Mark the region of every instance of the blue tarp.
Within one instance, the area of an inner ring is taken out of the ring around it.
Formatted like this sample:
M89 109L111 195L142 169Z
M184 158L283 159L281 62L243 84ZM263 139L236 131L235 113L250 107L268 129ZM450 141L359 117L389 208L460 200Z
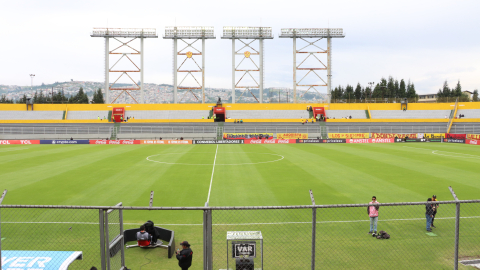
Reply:
M1 259L2 270L67 270L69 265L77 259L82 260L82 252L78 251L35 251L13 250L2 250L1 253L2 258Z
M89 140L40 140L40 144L89 144Z

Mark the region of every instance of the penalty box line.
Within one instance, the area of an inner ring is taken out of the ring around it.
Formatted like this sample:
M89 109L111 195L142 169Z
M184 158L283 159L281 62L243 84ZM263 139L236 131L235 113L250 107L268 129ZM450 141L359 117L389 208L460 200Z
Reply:
M222 226L255 225L277 225L300 224L311 224L311 221L307 222L283 222L261 223L244 223L222 224L211 224L217 226ZM75 224L94 225L98 225L98 222L1 222L7 224ZM316 221L317 224L342 223L354 223L371 222L368 220L352 220L350 221ZM414 218L410 219L392 219L378 220L378 222L401 221L414 221L425 220L425 218ZM155 224L161 226L203 226L203 224ZM437 220L448 220L455 219L455 217L444 217L440 218L434 218ZM469 217L460 217L460 219L469 219L480 218L480 216L473 216ZM141 225L144 223L122 223L125 225ZM120 224L118 223L109 223L112 224Z

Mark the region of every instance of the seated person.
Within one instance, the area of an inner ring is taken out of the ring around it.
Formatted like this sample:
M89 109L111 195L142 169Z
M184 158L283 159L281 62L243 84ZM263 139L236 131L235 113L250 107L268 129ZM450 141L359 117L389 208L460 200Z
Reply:
M145 225L141 225L140 227L140 231L138 232L137 233L137 241L150 241L150 244L154 243L150 240L152 240L152 235L145 231Z

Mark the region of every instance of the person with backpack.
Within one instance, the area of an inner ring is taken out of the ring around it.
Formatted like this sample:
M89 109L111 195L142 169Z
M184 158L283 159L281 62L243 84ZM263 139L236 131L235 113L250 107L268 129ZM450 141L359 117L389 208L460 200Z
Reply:
M368 206L367 209L367 214L369 215L370 219L370 229L369 234L375 233L376 235L377 231L378 213L379 208L378 201L376 201L376 196L372 196L372 201L368 203L370 204L374 204L372 206Z
M426 220L426 228L427 232L431 232L432 231L431 227L434 210L433 209L433 204L426 204L426 214L425 212ZM428 198L427 202L431 202L432 200L432 198Z

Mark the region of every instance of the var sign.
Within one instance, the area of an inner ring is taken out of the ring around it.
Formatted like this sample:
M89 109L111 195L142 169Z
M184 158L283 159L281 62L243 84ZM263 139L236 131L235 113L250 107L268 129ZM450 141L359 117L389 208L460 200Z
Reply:
M256 256L256 242L252 241L234 241L232 242L233 250L233 257L235 258L250 257L255 258Z

